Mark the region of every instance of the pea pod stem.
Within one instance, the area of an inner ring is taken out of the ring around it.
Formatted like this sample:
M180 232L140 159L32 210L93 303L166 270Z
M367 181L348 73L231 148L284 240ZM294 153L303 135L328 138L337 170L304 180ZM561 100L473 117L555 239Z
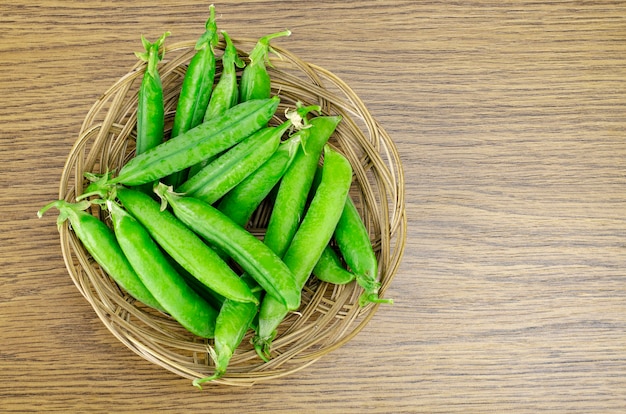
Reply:
M235 223L214 207L209 204L195 198L177 194L163 183L159 183L154 190L158 196L172 207L174 214L184 223L210 243L222 250L231 257L267 291L275 296L277 301L290 310L298 309L300 303L300 290L297 286L294 276L286 264L259 240L250 233Z
M271 34L260 38L253 49L249 54L250 63L244 68L240 82L240 99L242 102L253 99L259 99L268 98L271 94L271 82L270 77L267 71L267 67L270 63L269 58L269 52L274 51L270 45L270 41L276 38L284 36L291 36L289 29L281 32Z
M282 260L293 273L298 289L302 289L331 238L342 213L352 180L352 168L347 159L329 146L325 146L321 180L309 207ZM255 349L259 355L270 356L271 343L276 333L277 327L290 311L270 294L265 296L261 304L259 319L259 328L254 339Z
M159 39L152 43L143 36L141 38L142 44L145 50L144 52L135 52L135 56L148 63L146 71L151 77L158 77L158 72L157 68L158 64L162 59L164 55L161 50L165 40L171 33L166 31Z
M139 222L112 200L107 200L106 204L112 219L115 234L122 250L139 277L146 287L171 316L190 332L200 337L210 338L214 335L215 323L218 313L194 291L186 284L184 280L169 263L147 231Z
M164 309L146 287L132 267L122 250L112 230L101 220L85 211L91 204L87 201L76 203L71 203L64 200L57 200L48 204L37 212L38 217L42 217L47 210L53 207L59 210L59 214L56 225L60 228L67 220L71 224L72 229L87 251L108 275L124 290L131 296L149 306L163 311Z

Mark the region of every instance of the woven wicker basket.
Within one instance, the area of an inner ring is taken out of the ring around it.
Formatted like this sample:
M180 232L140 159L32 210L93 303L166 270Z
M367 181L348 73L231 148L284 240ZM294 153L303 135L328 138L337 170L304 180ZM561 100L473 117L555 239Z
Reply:
M281 97L281 108L276 112L279 117L298 100L307 105L319 104L324 114L339 114L344 118L329 142L346 156L353 166L355 177L351 194L368 227L379 262L382 297L397 270L404 248L406 227L403 174L398 153L389 136L371 116L361 101L347 85L330 72L301 60L288 51L274 46L280 57L272 60L274 67L270 69L274 93ZM169 317L144 306L127 295L97 266L66 223L60 230L62 253L71 278L105 325L122 343L144 358L180 376L191 379L212 374L213 366L207 350L212 341L195 337ZM272 349L274 358L266 364L260 360L249 342L250 332L233 357L225 376L214 382L233 385L246 385L287 375L306 367L324 355L346 343L364 327L376 312L378 305L358 306L358 298L362 291L355 282L342 286L328 284L311 277L303 291L301 308L287 317L280 327ZM98 99L86 117L79 136L68 157L60 182L60 198L72 201L81 194L86 184L83 174L87 171L99 173L118 170L133 155L138 91L146 64L141 61ZM167 46L164 59L159 67L164 89L167 135L171 126L178 96L187 65L194 53L194 42L183 42ZM269 209L261 206L248 226L253 234L262 236ZM254 46L256 40L232 39L242 56ZM107 221L106 215L94 208L93 213ZM215 52L221 54L225 45L221 42ZM217 76L222 71L218 61Z

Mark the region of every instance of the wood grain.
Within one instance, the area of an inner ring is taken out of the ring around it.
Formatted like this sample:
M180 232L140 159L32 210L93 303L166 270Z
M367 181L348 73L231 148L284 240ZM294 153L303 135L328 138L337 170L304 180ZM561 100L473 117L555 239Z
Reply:
M320 1L313 3L259 1L216 3L220 27L233 36L256 37L288 27L294 34L279 44L345 79L396 142L405 166L409 231L403 263L388 293L396 304L384 307L353 341L295 375L248 389L211 387L205 393L131 353L106 330L72 284L63 265L53 216L37 220L35 210L56 197L59 174L86 112L98 96L133 65L141 33L152 39L171 29L173 41L194 39L202 29L209 4L185 1L4 1L1 5L0 63L3 106L0 116L0 165L3 189L0 201L2 285L0 292L0 412L183 412L216 408L224 412L433 413L470 412L624 412L626 408L626 54L626 3L611 1L504 2Z

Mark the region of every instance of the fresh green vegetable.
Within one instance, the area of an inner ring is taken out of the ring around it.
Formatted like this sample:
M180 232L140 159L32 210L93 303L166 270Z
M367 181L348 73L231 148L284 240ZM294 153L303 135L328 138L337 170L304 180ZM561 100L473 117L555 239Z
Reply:
M214 309L186 284L183 278L178 274L165 257L144 227L134 218L113 201L108 200L106 204L111 216L116 237L124 253L139 277L146 287L169 314L190 332L200 337L211 338L214 334L215 324L218 312Z
M235 350L241 343L252 322L258 311L258 306L252 303L244 303L235 301L228 299L223 304L218 315L216 323L214 342L214 349L210 351L215 364L215 371L213 375L203 378L198 378L193 381L193 385L201 389L201 384L210 381L220 378L226 373L227 367L232 357ZM261 290L253 279L248 277L244 277L250 288L254 290L258 298L260 298Z
M172 207L174 213L179 219L211 244L222 250L231 257L248 273L252 276L263 289L276 297L276 301L288 309L293 311L300 306L300 290L296 284L294 276L285 263L257 238L237 224L211 205L195 198L177 194L165 185L161 183L155 187L155 192Z
M210 16L205 25L205 31L197 41L195 47L196 52L190 61L184 77L179 96L171 133L171 137L175 137L193 128L203 122L204 116L212 93L216 67L216 61L214 49L219 40L215 15L215 7L210 5ZM187 170L181 170L170 175L165 181L176 188L187 176Z
M301 135L297 133L292 137L281 143L276 151L269 160L268 160L253 173L225 195L220 201L217 208L239 225L243 227L247 224L255 210L268 195L277 184L290 166L294 159L298 148L301 144Z
M296 231L301 220L318 163L324 146L341 120L341 116L319 116L310 120L310 128L301 131L306 134L303 148L297 153L296 157L281 180L267 228L264 241L266 245L280 257L283 256Z
M187 194L211 204L215 202L256 170L275 153L281 142L282 137L289 128L306 128L304 120L310 110L318 110L319 106L312 106L304 107L299 105L296 110L287 112L287 120L277 126L268 126L258 131L215 159L179 187L175 191Z
M126 164L122 168L117 176L112 178L107 174L101 177L87 176L95 181L86 190L86 195L95 194L106 192L111 185L119 183L129 186L139 185L157 180L195 164L229 148L265 126L277 109L280 98L276 96L269 99L248 101L237 105L220 116L208 121L133 158Z
M211 204L219 199L257 169L274 154L281 142L281 138L291 125L291 121L285 121L279 127L266 127L258 131L215 159L175 190L178 192L187 194Z
M359 303L362 307L369 302L380 303L392 303L392 299L381 299L378 295L380 284L377 280L378 268L377 258L376 258L368 232L352 200L349 197L346 201L343 211L334 234L336 242L343 257L352 273L356 274L357 283L364 288L364 292L359 299Z
M341 261L335 250L328 245L313 272L321 280L337 284L346 283L356 278L358 284L363 288L364 292L359 299L359 305L363 306L370 302L379 303L393 303L392 299L382 299L377 296L380 285L377 279L377 261L367 229L352 199L348 197L339 221L335 230L334 236L339 248L339 252L348 266L349 270L344 269L344 265ZM310 197L313 195L321 177L321 167L317 168L312 187Z
M321 181L306 213L283 258L284 262L294 275L297 286L301 290L304 286L312 271L330 240L342 213L352 180L352 169L350 163L343 155L325 145ZM276 329L290 310L268 292L261 304L259 319L259 328L254 340L255 348L258 354L269 358L270 354L271 343L276 333Z
M225 111L236 105L239 101L239 91L237 81L237 76L236 67L241 68L245 67L245 62L239 57L238 52L232 41L226 32L221 31L227 45L222 56L222 72L218 81L211 95L204 117L205 122L220 115ZM192 177L215 157L202 161L190 167L187 178ZM175 187L180 184L179 182Z
M355 275L344 268L339 257L333 248L329 244L323 251L313 270L313 274L320 280L326 282L334 284L347 284L355 279Z
M136 154L140 154L162 143L164 136L164 113L163 90L161 79L158 70L158 63L163 59L163 54L160 50L166 38L171 33L165 32L156 42L150 43L143 35L141 39L145 49L144 53L136 52L136 56L147 63L138 96L137 121Z
M236 68L245 68L245 63L241 58L226 31L221 31L226 44L222 58L222 71L219 79L214 89L205 112L204 119L206 121L219 115L239 102L239 93Z
M166 256L166 257L172 266L192 289L203 299L216 310L219 310L226 299L205 285L192 275L168 254L162 250ZM243 303L251 303L249 302L240 302Z
M185 74L178 101L172 131L172 137L177 136L202 123L211 95L215 75L216 63L214 48L219 41L215 16L215 7L210 5L210 16L206 23L206 30L198 40L195 46L196 53L190 61Z
M87 201L76 203L71 203L64 200L57 200L43 207L37 214L39 218L51 207L57 208L60 212L57 222L59 229L67 219L72 229L87 251L106 273L123 289L131 296L147 305L160 310L164 309L145 286L127 259L118 242L113 231L101 220L85 211L91 204Z
M287 30L281 32L268 35L259 39L249 55L250 63L244 68L240 82L240 101L243 102L254 99L265 99L271 97L271 81L270 76L267 71L267 65L270 65L269 56L269 52L273 50L270 45L270 40L284 36L289 36L291 32Z
M117 197L128 212L143 225L157 244L161 247L182 267L202 283L223 297L242 302L259 302L248 287L220 257L198 236L167 210L162 210L158 202L142 192L124 188L119 188L116 192Z

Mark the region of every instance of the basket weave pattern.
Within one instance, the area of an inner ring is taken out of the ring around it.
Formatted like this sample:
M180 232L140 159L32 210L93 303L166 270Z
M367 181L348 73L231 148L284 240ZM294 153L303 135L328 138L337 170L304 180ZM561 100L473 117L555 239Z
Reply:
M346 156L353 166L354 182L350 193L369 230L378 259L382 298L396 272L404 249L406 226L404 203L404 180L399 156L391 139L369 113L362 102L348 86L333 74L317 66L304 62L285 49L274 46L280 57L272 60L273 66L270 70L273 93L281 96L281 104L272 122L280 122L285 109L293 109L297 101L310 105L320 105L324 115L341 115L343 119L329 143ZM212 374L214 365L207 350L212 341L194 337L168 316L140 304L123 292L99 267L84 249L66 223L60 230L62 251L69 274L81 293L89 302L106 327L125 345L144 358L180 376L191 379ZM329 352L343 345L358 333L374 315L379 305L358 306L358 299L362 291L356 282L340 286L321 282L312 276L303 291L301 308L287 317L280 326L272 347L273 359L265 364L259 359L249 341L251 333L245 338L231 360L226 375L214 382L233 385L246 385L283 376L304 368ZM145 62L139 62L98 99L85 118L78 139L71 150L62 174L59 197L73 202L86 186L84 172L116 171L134 155L134 146L138 92L145 67ZM159 67L164 90L166 122L166 137L169 132L186 67L194 52L194 42L180 42L166 47L165 56ZM270 213L268 206L262 205L251 219L249 231L261 238ZM243 58L254 45L256 40L232 39ZM93 208L93 213L107 221L106 213ZM216 49L217 54L223 51L224 44L220 43ZM222 70L218 61L216 79Z

